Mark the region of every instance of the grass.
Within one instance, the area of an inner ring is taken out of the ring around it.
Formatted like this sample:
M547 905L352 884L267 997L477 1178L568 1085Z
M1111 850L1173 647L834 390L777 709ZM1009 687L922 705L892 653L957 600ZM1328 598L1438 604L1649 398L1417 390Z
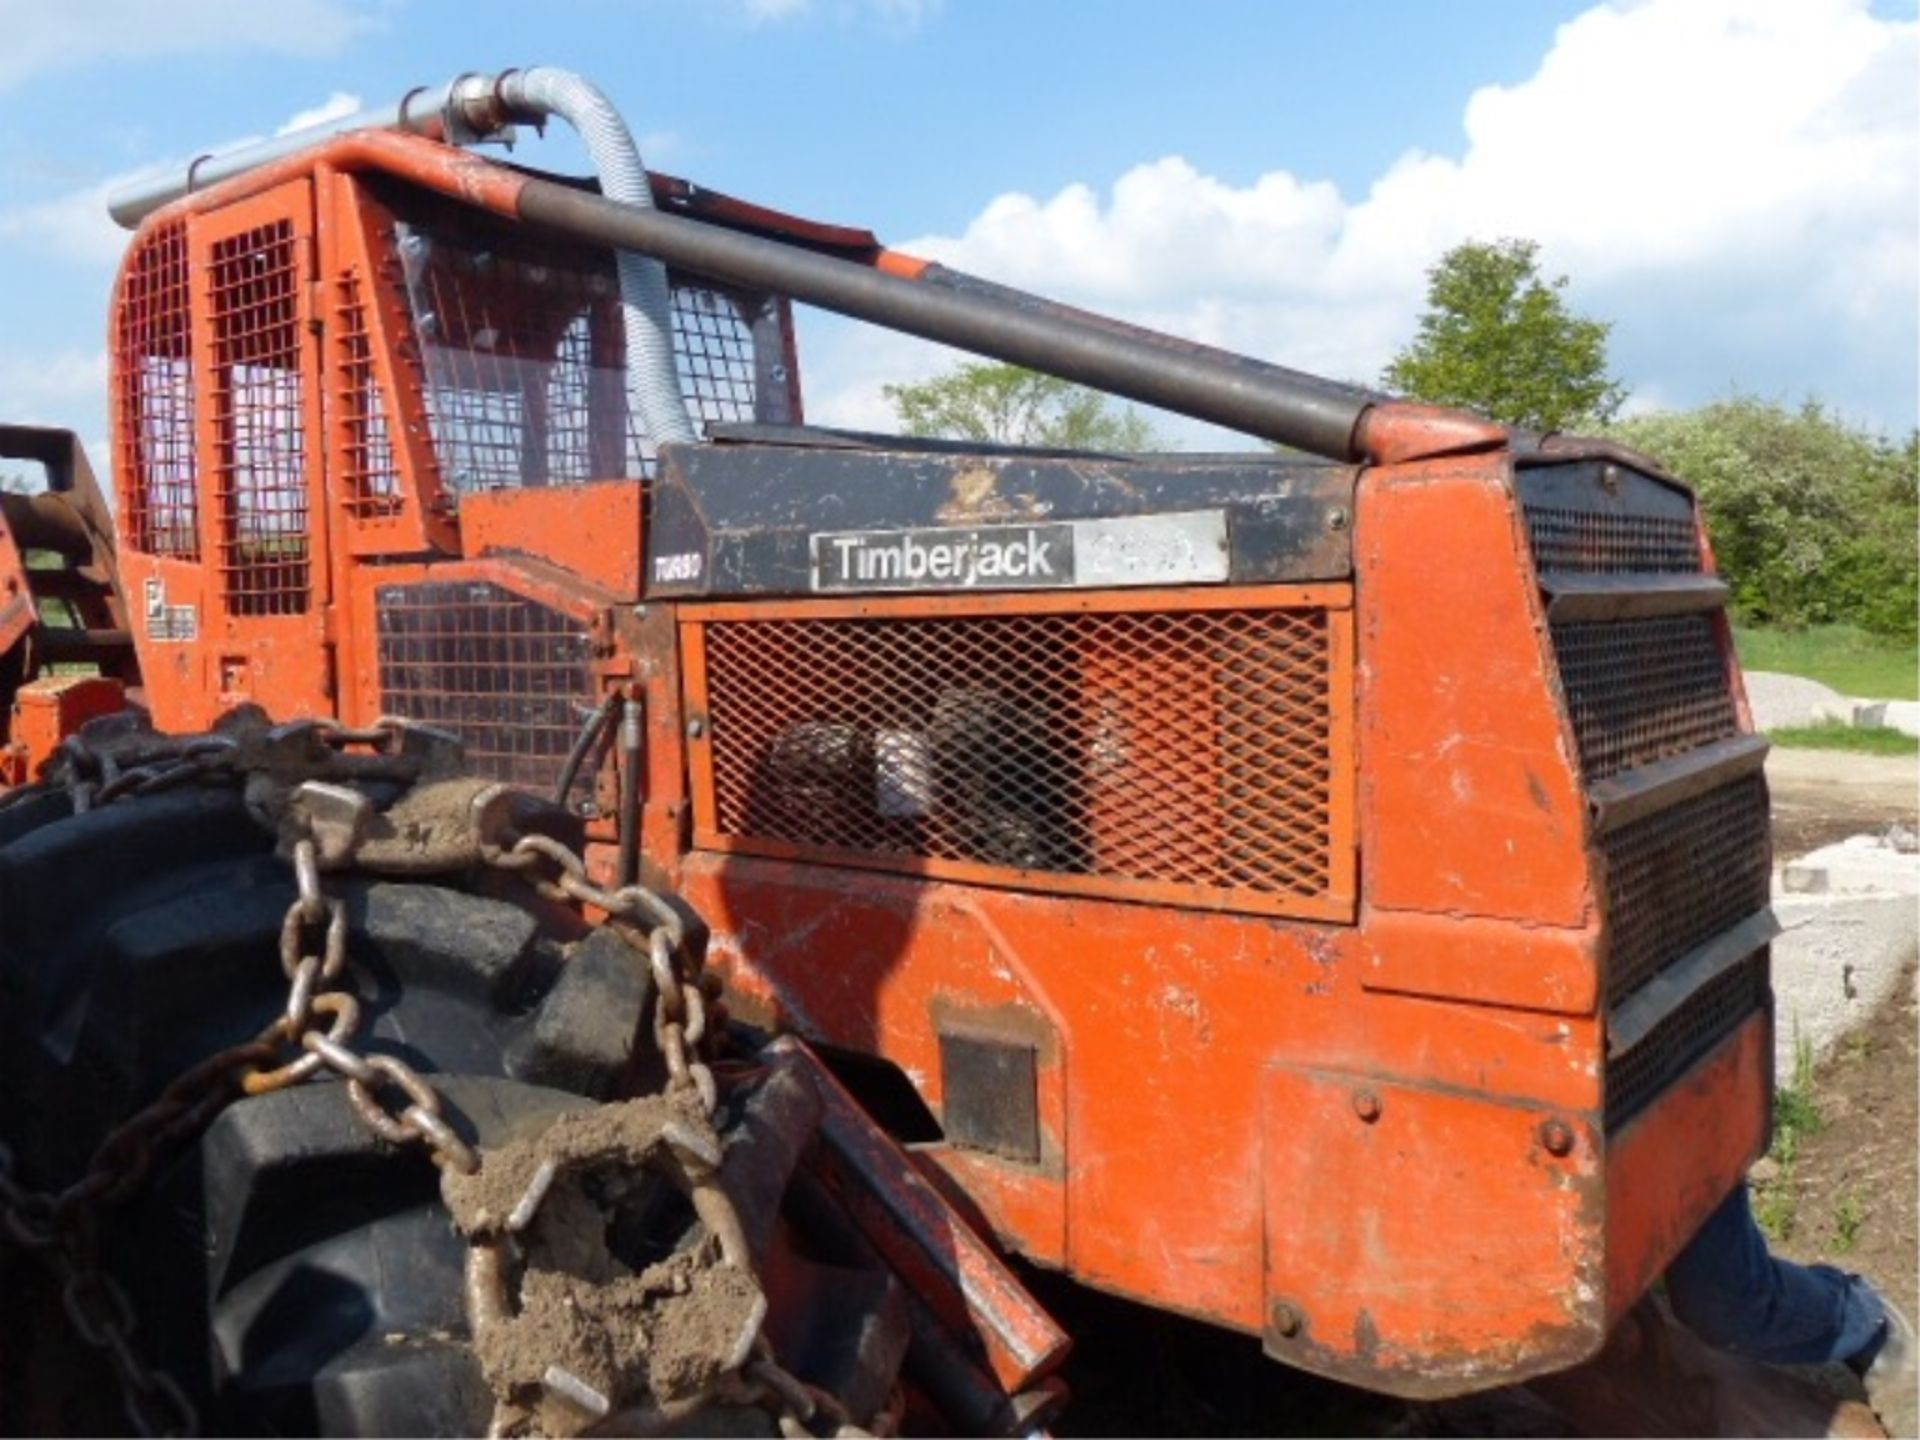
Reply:
M1754 1209L1756 1220L1771 1239L1783 1242L1791 1239L1797 1224L1797 1199L1794 1173L1802 1140L1821 1129L1823 1122L1813 1088L1814 1057L1811 1043L1803 1037L1796 1036L1794 1073L1789 1083L1777 1088L1774 1101L1774 1130L1768 1157L1774 1164L1771 1179L1755 1186Z
M1852 626L1830 625L1793 630L1735 627L1736 650L1743 668L1797 675L1816 680L1848 696L1873 699L1920 699L1920 672L1915 645L1878 637Z
M1825 721L1810 726L1784 727L1767 732L1767 738L1774 744L1785 748L1837 750L1868 754L1898 756L1920 754L1920 738L1889 728L1858 728L1835 721Z
M1864 1207L1857 1193L1849 1190L1841 1196L1836 1204L1834 1219L1834 1248L1837 1254L1849 1254L1856 1246L1861 1225L1865 1217Z

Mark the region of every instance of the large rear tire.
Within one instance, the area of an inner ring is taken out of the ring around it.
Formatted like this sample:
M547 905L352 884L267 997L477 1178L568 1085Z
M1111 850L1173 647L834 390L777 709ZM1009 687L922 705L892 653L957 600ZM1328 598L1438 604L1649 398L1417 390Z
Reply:
M102 1219L101 1258L133 1299L140 1356L179 1383L214 1433L471 1434L485 1431L494 1401L468 1346L462 1275L466 1249L439 1200L437 1172L420 1147L393 1147L361 1123L336 1080L323 1079L232 1104L197 1138L159 1162L134 1199ZM278 931L295 893L290 873L234 790L209 787L123 800L79 816L57 792L0 810L0 1131L22 1185L53 1192L82 1176L99 1141L201 1058L256 1035L286 1003ZM356 1049L395 1056L433 1081L452 1125L471 1145L496 1146L566 1110L612 1096L629 1076L649 999L646 961L609 930L589 930L566 910L479 893L465 885L344 878L328 886L349 905L348 975L364 1015ZM0 1383L0 1429L87 1432L114 1423L93 1364L77 1353ZM60 1311L43 1296L41 1308L15 1303L0 1327L0 1355L48 1355L47 1321Z

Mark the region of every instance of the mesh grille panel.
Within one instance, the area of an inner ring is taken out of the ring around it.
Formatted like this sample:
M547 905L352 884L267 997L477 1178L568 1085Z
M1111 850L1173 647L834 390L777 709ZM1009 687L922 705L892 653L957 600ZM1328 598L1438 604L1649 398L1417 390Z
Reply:
M444 482L454 491L570 484L653 473L652 448L627 410L625 345L616 272L610 251L562 244L441 214L414 198L401 207L417 217L397 229L420 360L428 417ZM753 316L774 313L758 298L675 274L670 276L671 322L681 387L695 424L789 418L788 394L760 395L760 378L786 379L779 357L761 352L782 345L780 324L756 325Z
M383 707L388 712L444 728L460 736L475 770L504 782L551 791L595 697L584 628L564 614L485 582L448 581L380 588L376 596L378 658Z
M126 535L134 548L149 553L198 560L200 553L188 256L184 222L175 222L153 229L129 258L119 299L115 329L115 397L118 440L116 463Z
M1736 734L1737 727L1731 693L1711 619L1700 614L1621 622L1558 624L1551 629L1563 687L1580 749L1584 773L1590 781L1663 759Z
M1661 969L1768 904L1770 859L1765 782L1755 774L1660 811L1603 836L1601 844L1606 863L1609 942L1608 1003L1618 1003Z
M733 297L721 291L678 283L672 290L672 321L677 364L683 391L696 420L705 424L750 422L756 419L756 354L753 332L741 317L741 306Z
M1692 519L1592 511L1528 504L1525 515L1537 570L1585 574L1624 573L1628 572L1695 573L1702 568Z
M994 867L1295 897L1324 897L1332 884L1330 634L1325 611L1237 609L1170 613L991 614L933 618L708 621L704 628L716 828L721 834L855 856L971 862Z
M211 313L214 355L213 399L218 436L215 478L220 510L219 562L230 613L244 615L292 614L306 611L309 594L308 512L299 301L300 274L292 222L282 219L214 243L211 256Z
M424 369L426 405L443 480L454 492L574 483L626 475L629 446L617 297L610 259L596 266L588 255L564 246L494 243L455 231L445 240L435 228L401 226L400 241L410 303Z
M1763 950L1712 979L1662 1020L1629 1051L1610 1060L1608 1067L1605 1112L1607 1128L1617 1129L1675 1082L1687 1068L1733 1031L1746 1017L1766 1003L1768 986L1767 952Z
M383 393L374 370L366 303L358 273L348 271L337 282L336 325L339 347L337 414L342 431L343 501L350 513L362 519L397 514L404 505Z

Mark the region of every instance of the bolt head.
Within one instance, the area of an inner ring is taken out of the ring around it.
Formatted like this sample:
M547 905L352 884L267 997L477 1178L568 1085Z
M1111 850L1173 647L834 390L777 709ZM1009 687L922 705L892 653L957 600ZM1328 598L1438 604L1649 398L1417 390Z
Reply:
M1566 1157L1574 1149L1575 1137L1571 1127L1565 1122L1556 1118L1543 1121L1539 1129L1540 1143L1548 1153L1556 1157Z
M1328 512L1326 522L1328 530L1336 532L1344 531L1350 522L1349 512L1343 507L1335 507Z
M1299 1334L1303 1326L1303 1317L1298 1309L1288 1301L1276 1301L1270 1310L1269 1329L1275 1334L1285 1338L1293 1338Z
M701 739L706 733L706 722L703 716L693 716L688 719L686 726L687 735L694 739Z
M1383 1107L1377 1095L1369 1090L1362 1090L1355 1093L1352 1103L1355 1113L1363 1122L1371 1124L1379 1118Z

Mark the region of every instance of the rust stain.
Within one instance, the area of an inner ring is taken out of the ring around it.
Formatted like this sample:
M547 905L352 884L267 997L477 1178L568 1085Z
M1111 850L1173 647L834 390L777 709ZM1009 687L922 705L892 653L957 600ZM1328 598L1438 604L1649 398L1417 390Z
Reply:
M949 481L950 498L936 513L936 518L946 523L964 523L1041 518L1048 514L1048 508L1031 495L1005 492L1000 489L1002 471L990 464L976 463L955 471Z

